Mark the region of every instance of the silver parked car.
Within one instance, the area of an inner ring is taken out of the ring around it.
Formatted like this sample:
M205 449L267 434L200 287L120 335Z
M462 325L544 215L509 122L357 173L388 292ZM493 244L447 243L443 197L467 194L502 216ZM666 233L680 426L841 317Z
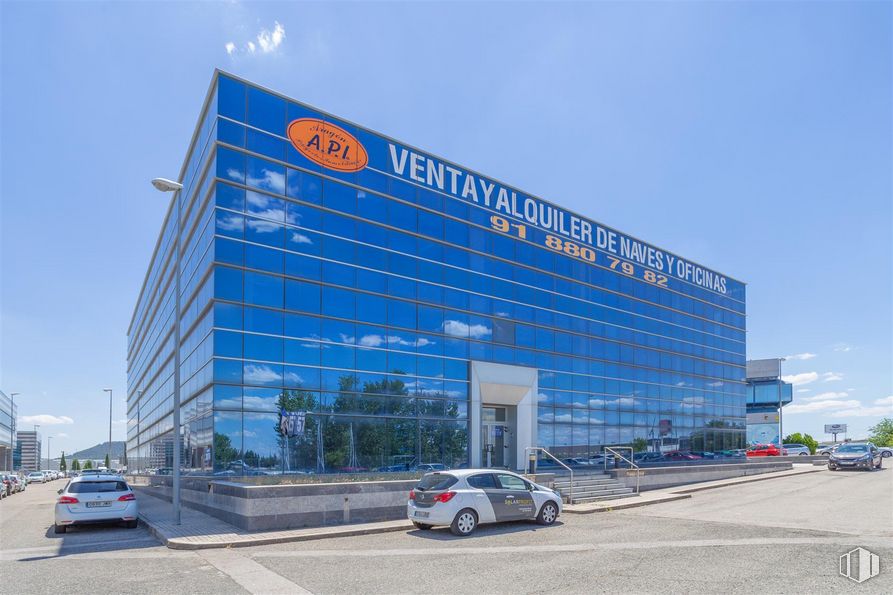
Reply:
M86 475L71 480L64 488L59 490L60 496L55 506L55 533L66 533L67 526L124 521L128 528L136 528L138 524L138 505L132 489L121 477L114 475Z
M834 452L829 455L828 468L833 471L844 468L863 469L870 471L882 468L883 457L879 449L871 443L847 443L839 446Z
M811 455L810 449L806 445L800 444L783 444L783 448L787 450L787 455Z

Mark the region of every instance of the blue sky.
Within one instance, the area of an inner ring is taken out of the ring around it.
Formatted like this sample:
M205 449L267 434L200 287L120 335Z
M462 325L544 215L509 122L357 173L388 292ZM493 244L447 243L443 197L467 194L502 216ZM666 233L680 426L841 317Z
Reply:
M204 3L2 2L2 152L0 389L20 393L20 429L40 422L43 435L55 435L53 450L73 451L106 439L108 421L106 387L115 389L114 438L124 439L125 333L167 203L147 182L155 176L176 177L215 66L229 71L497 178L748 283L748 355L752 358L790 356L783 369L795 382L795 403L786 410L785 429L822 436L823 423L848 423L854 436L893 411L893 377L891 150L891 3L887 2L620 2L532 4Z

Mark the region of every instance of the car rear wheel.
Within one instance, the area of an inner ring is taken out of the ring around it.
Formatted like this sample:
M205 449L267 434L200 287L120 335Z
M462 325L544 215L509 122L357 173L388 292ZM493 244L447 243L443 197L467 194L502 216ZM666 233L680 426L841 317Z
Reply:
M462 509L456 516L450 526L451 531L454 535L461 536L466 536L471 534L477 526L477 514L472 509Z
M799 456L805 456L809 453L801 452L800 451Z
M62 534L66 533L67 529L67 527L63 525L57 525L54 525L54 532L57 534Z
M134 520L125 521L125 527L131 529L137 528L138 526L138 519L134 519Z
M542 525L551 525L556 521L558 514L558 509L555 503L550 501L545 503L541 509L537 518L537 522Z
M427 524L414 521L413 520L413 524L417 529L422 530L430 530L432 527L432 525Z

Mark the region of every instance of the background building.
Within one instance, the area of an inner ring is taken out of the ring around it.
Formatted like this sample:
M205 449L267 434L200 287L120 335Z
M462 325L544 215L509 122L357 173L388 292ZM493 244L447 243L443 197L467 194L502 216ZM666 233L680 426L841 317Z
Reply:
M186 469L224 474L404 469L417 463L521 467L526 446L542 446L561 456L593 456L606 445L634 445L637 449L721 451L745 446L745 287L739 282L502 183L225 74L216 73L180 175L183 188L172 200L128 329L128 459L131 470L171 466L174 324L180 323L183 459ZM175 312L174 272L180 270L181 309ZM178 227L181 249L174 254Z
M0 390L0 469L7 470L13 470L13 456L15 444L15 423L17 415L15 406L10 398Z
M747 444L763 443L781 444L783 437L782 407L792 402L792 385L781 380L781 363L784 359L775 358L771 359L753 360L746 361L747 381L747 398L746 402L747 420Z
M41 470L42 468L42 461L41 436L39 432L35 431L24 431L20 430L17 432L16 453L16 458L18 462L16 469L27 472Z

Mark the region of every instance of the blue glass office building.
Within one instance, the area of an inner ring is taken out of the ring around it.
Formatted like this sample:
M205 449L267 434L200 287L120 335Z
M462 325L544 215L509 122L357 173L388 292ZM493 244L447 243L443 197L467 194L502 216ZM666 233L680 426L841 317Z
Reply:
M738 281L475 172L218 71L214 78L179 178L184 187L171 202L128 331L128 460L135 469L170 467L173 453L174 323L180 328L183 467L197 473L233 474L399 470L424 463L522 468L527 446L543 446L561 457L593 455L609 445L632 445L638 450L721 451L745 446L745 287ZM180 310L176 312L174 273L181 279Z

